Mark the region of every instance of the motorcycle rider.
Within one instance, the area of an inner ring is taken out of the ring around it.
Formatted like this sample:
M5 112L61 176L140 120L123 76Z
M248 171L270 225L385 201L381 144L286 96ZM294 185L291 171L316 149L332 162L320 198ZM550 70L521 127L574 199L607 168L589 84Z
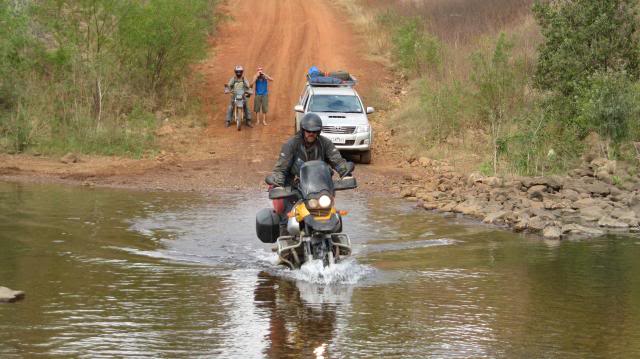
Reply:
M225 127L229 127L231 123L234 104L234 100L235 90L243 90L246 92L250 91L250 85L248 81L244 78L244 68L240 65L238 65L234 68L235 76L231 78L226 86L230 91L231 94L230 101L226 114ZM251 115L248 106L248 101L245 100L244 105L244 110L246 121L247 127L254 127L251 123Z
M271 175L272 182L278 186L283 186L292 185L295 178L296 178L303 163L312 160L322 160L326 162L342 177L349 175L352 169L346 160L342 157L340 153L333 143L327 138L319 135L322 129L322 121L319 115L312 113L306 113L300 121L301 130L292 137L283 145L278 159Z
M291 185L296 186L295 181L304 162L315 160L321 160L326 162L338 173L340 177L345 177L350 175L353 169L353 164L345 160L332 142L327 138L319 135L322 129L322 121L319 115L312 113L306 113L300 121L301 130L286 142L282 147L277 161L272 172L265 180L268 184L282 187ZM290 211L296 201L295 199L284 199L284 215L280 223L281 234L286 234L286 213Z

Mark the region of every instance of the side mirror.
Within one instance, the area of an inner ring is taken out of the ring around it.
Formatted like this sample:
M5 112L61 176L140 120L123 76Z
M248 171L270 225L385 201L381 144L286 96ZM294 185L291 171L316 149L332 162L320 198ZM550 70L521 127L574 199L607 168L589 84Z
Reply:
M343 178L334 180L334 190L337 191L344 190L353 189L357 188L357 183L355 178L353 177L345 177Z
M296 112L303 113L304 111L304 107L301 105L297 105L294 107L294 111Z
M366 113L369 114L376 112L374 111L376 110L372 107L367 107L366 109Z
M285 188L281 187L275 187L269 191L269 199L278 199L291 197L296 196L296 192L294 191L289 187Z

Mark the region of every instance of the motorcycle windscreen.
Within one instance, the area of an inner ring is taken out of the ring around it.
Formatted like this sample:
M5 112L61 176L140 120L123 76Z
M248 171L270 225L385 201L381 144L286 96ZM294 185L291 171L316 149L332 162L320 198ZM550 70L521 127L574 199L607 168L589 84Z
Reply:
M301 167L299 177L300 181L299 188L302 193L304 199L309 198L309 195L326 191L333 195L334 189L333 181L331 177L331 168L323 161L315 160L306 162Z

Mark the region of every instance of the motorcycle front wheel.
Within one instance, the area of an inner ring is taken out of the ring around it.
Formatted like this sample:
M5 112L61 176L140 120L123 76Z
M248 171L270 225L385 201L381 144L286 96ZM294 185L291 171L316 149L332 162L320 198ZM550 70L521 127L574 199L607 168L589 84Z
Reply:
M242 107L240 107L236 106L236 111L235 109L236 114L236 116L235 114L236 120L237 130L240 132L243 119L244 112Z

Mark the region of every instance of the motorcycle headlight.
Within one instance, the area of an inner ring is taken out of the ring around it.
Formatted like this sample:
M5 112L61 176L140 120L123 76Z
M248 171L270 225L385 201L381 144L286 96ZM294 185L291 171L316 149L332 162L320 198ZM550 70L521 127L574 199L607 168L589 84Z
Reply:
M319 204L321 208L329 208L332 202L331 198L330 197L326 195L322 195L318 200L318 204Z
M360 126L356 126L355 133L365 133L369 132L370 128L370 126L368 125L358 125Z
M315 199L309 199L307 203L309 209L315 209L319 208L319 200Z

